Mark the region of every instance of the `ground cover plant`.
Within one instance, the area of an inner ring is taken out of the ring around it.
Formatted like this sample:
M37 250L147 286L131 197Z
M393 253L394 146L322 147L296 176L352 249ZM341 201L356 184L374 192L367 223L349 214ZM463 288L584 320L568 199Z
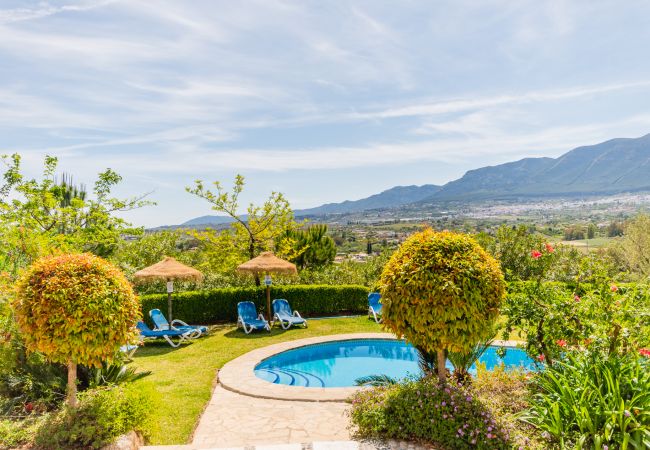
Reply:
M352 398L351 421L357 428L361 436L413 440L422 440L442 445L446 448L461 449L507 449L511 447L510 432L503 424L476 396L473 390L451 381L443 382L434 377L429 376L419 379L359 392Z

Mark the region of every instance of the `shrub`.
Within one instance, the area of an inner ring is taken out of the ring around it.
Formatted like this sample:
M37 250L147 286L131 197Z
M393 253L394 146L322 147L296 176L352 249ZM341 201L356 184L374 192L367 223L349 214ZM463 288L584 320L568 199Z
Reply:
M150 414L155 408L160 406L154 390L148 385L139 384L137 388L133 386L127 386L108 389L99 389L85 392L81 394L78 408L63 407L58 413L50 415L36 435L35 442L38 447L45 449L60 449L99 448L112 442L119 436L133 430L137 431L146 436L150 433L153 422Z
M383 317L385 326L399 336L403 336L424 354L437 354L439 376L443 379L445 375L444 351L468 352L481 340L488 339L493 331L492 325L499 315L499 308L505 295L505 283L497 261L481 248L475 240L465 235L449 232L437 232L427 229L406 240L384 268L380 282L383 305Z
M519 419L520 414L529 407L529 388L531 373L523 370L506 370L505 365L499 365L488 371L484 364L478 363L476 375L473 380L472 388L481 402L487 407L509 432L515 448L535 449L544 450L548 448L547 442L540 440L539 433L535 427L522 423Z
M202 291L180 292L174 294L174 306L175 316L189 323L207 324L228 321L234 322L237 318L237 303L243 301L255 301L259 311L263 311L266 303L264 288L251 286L243 288L226 288ZM297 285L273 286L271 290L272 298L284 298L289 301L293 309L297 310L303 315L308 316L337 314L341 312L363 312L367 310L367 302L368 288L361 286ZM155 308L162 309L166 307L167 298L166 294L142 295L141 300L143 315L148 318L148 311Z
M546 433L563 448L570 447L603 449L606 445L609 449L650 448L650 364L648 359L631 354L612 354L605 358L600 352L571 352L563 359L535 375L534 393L530 408L523 419Z
M0 449L16 449L32 442L39 428L48 416L35 416L20 420L16 420L0 419Z
M426 440L452 449L509 449L510 438L508 433L491 413L476 397L470 390L452 382L443 385L436 379L427 377L416 381L408 381L402 384L361 391L353 396L350 416L360 435L368 437Z
M136 338L135 324L140 315L138 302L130 284L121 272L113 265L98 257L88 254L71 254L40 259L29 268L18 282L16 299L13 304L17 322L27 349L40 352L53 362L68 364L68 401L71 407L76 403L76 373L78 364L99 367L104 361L111 361L122 345Z

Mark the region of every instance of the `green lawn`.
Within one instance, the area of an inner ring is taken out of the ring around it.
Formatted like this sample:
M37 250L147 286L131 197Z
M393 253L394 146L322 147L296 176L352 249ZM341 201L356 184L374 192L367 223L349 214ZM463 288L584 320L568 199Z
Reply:
M150 444L157 445L187 443L198 421L199 417L210 398L217 370L227 362L251 350L275 343L315 336L345 333L382 331L381 326L364 317L311 320L307 329L296 328L285 331L275 327L271 333L259 332L247 335L233 326L227 326L216 329L209 336L174 350L164 342L149 342L142 348L137 351L134 363L139 369L152 371L153 374L135 383L152 383L162 395L164 404L155 413L158 426L151 437Z

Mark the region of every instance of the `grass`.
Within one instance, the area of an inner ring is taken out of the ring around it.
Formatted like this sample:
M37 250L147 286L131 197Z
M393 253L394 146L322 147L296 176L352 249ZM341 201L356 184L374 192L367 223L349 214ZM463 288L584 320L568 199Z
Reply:
M164 342L149 342L137 352L133 363L139 370L151 370L153 374L135 383L151 383L161 395L164 404L153 412L157 426L152 432L148 442L153 445L188 444L199 418L210 398L217 371L227 362L249 351L275 343L317 336L346 333L379 332L383 331L381 326L364 317L311 320L307 329L295 328L284 331L279 328L274 328L271 333L257 332L247 335L233 325L213 329L210 335L176 349L172 348ZM514 332L511 339L517 339L518 335ZM506 319L501 317L500 323Z
M247 335L233 326L226 326L213 330L211 335L174 350L164 342L148 343L137 351L133 364L140 370L151 370L153 374L135 383L152 383L161 394L164 404L154 412L157 425L149 439L151 445L185 444L189 441L200 416L211 395L217 371L227 362L254 349L280 342L331 334L363 332L382 332L381 326L365 317L315 320L311 320L307 329L295 328L285 331L275 327L271 333L259 332Z

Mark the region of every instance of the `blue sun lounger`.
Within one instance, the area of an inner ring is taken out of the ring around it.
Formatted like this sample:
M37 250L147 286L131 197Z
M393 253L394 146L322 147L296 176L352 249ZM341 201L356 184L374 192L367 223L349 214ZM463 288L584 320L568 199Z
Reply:
M368 318L373 317L377 323L381 323L382 319L381 320L382 310L381 297L380 293L373 292L368 295Z
M186 332L192 332L189 336L190 339L194 339L200 337L202 334L207 333L207 327L203 326L192 326L178 319L174 319L171 324L168 321L162 312L158 309L149 310L150 317L155 326L154 331L174 330L178 330Z
M237 327L241 326L247 335L254 330L259 330L264 329L270 332L271 328L267 320L265 320L262 314L257 314L256 308L254 303L250 301L243 302L239 302L237 306L238 316Z
M307 321L303 318L300 315L297 311L292 311L291 307L286 299L274 299L272 303L273 314L274 320L278 321L283 329L287 329L294 325L301 325L306 328L307 326Z
M141 339L153 339L162 338L166 340L172 347L176 348L183 342L189 338L189 334L191 334L191 331L172 330L151 330L144 322L140 321L137 323L137 327L140 332ZM172 337L178 338L178 342L174 343Z

